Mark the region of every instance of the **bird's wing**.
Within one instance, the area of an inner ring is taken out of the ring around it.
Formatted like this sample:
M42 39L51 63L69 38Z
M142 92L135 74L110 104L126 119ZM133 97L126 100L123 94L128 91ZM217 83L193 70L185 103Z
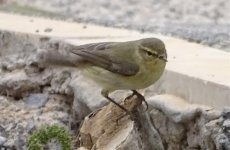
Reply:
M137 64L128 62L128 61L120 59L115 56L111 55L112 54L108 52L114 47L112 46L116 46L117 43L111 42L107 42L103 43L100 43L88 44L80 46L75 47L73 50L71 50L72 53L82 57L84 59L93 65L101 67L109 71L119 74L127 76L131 76L136 74L139 70L139 66Z

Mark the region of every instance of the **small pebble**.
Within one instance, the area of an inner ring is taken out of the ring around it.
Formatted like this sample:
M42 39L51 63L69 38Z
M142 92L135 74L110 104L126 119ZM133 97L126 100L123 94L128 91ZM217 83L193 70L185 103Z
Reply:
M52 32L53 29L51 28L47 28L43 31L46 32Z
M6 142L6 138L1 136L0 137L0 146L4 144Z
M45 106L46 102L47 104L48 98L48 94L31 94L25 101L25 107L28 108L40 108L44 106Z
M230 107L225 107L222 113L223 118L226 119L230 119Z

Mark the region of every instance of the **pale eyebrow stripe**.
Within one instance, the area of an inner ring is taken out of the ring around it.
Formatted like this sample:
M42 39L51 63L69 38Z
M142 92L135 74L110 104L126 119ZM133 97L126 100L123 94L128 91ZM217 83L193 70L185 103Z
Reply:
M150 49L146 47L139 45L140 48L143 49L148 52L152 53L154 55L158 56L159 54L157 52Z

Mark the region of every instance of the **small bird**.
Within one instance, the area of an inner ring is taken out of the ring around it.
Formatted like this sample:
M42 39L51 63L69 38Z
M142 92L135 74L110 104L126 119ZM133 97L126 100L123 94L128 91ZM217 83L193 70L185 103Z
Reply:
M167 54L164 43L160 39L154 38L146 38L138 40L122 42L112 42L92 43L78 46L74 46L72 49L67 51L68 55L63 55L54 51L45 51L40 54L40 58L45 64L49 64L67 66L75 66L79 68L83 71L83 74L90 78L103 87L101 93L101 94L110 101L128 113L128 110L119 104L108 95L115 90L132 90L134 94L139 94L136 90L145 88L151 85L157 81L161 76L165 68L167 60Z

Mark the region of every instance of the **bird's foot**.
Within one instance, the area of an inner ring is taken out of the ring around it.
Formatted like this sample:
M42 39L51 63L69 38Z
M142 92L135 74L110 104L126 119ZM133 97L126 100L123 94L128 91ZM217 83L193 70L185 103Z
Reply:
M104 91L103 89L101 94L108 100L114 104L125 112L125 114L118 118L117 121L118 121L124 117L128 115L129 115L131 120L135 120L136 117L135 116L133 113L133 110L130 111L130 110L126 108L122 105L121 105L115 101L115 100L110 97L109 96L108 94L109 92L105 90ZM126 99L129 97L130 98L135 95L137 95L138 98L141 98L142 102L144 98L144 97L136 91L135 92L134 91L132 95L133 96L128 96Z
M149 110L148 109L148 104L143 95L142 95L138 92L136 90L132 90L133 93L127 97L126 98L125 100L132 98L133 96L137 96L137 98L141 100L141 101L145 103L146 106L145 111Z

